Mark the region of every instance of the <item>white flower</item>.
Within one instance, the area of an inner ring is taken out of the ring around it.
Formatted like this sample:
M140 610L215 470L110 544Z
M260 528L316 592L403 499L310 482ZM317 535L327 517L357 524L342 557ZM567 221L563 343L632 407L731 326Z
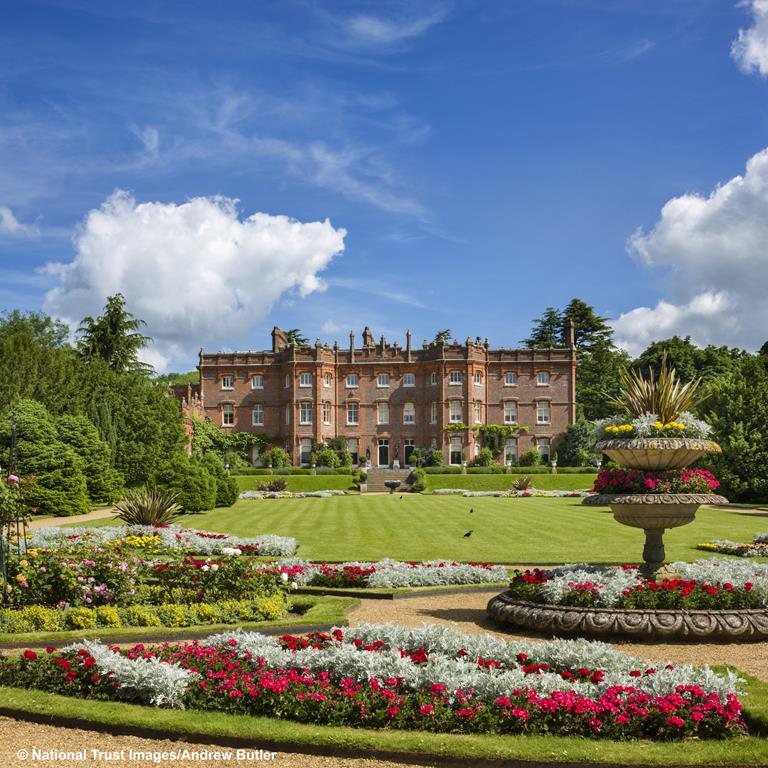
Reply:
M281 572L281 578L283 582L287 582L289 578L287 573L283 572L282 574Z
M214 563L214 564L211 565L211 571L215 572L219 569L219 565Z
M207 565L203 565L201 568L202 571L207 572L209 571L209 566Z

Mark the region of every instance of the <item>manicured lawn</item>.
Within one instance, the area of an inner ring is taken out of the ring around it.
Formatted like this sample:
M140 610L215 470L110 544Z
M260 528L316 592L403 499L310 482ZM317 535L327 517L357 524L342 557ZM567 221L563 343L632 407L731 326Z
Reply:
M262 476L244 475L235 477L241 492L255 489L260 484L276 479L284 479L287 483L287 490L293 492L308 492L322 490L343 490L347 491L353 489L351 476L347 475L284 475Z
M524 476L524 474L507 475L497 474L482 475L484 474L450 475L427 474L427 490L431 491L437 488L459 488L474 491L484 491L507 490L511 488L514 480ZM593 485L596 474L535 474L530 476L534 487L543 490L577 490L590 489Z
M238 501L233 507L179 518L178 523L201 529L234 533L240 535L275 534L295 537L300 542L299 557L316 560L380 559L386 557L411 560L450 558L463 561L485 561L502 563L629 562L640 561L643 543L643 531L617 524L607 508L582 507L579 499L525 498L471 498L408 494L387 495ZM699 509L695 523L666 532L667 558L690 560L709 556L695 549L695 544L718 538L751 541L753 534L767 528L764 518L737 514L719 509ZM471 528L475 533L468 539L462 535ZM110 524L111 520L98 520L93 525Z

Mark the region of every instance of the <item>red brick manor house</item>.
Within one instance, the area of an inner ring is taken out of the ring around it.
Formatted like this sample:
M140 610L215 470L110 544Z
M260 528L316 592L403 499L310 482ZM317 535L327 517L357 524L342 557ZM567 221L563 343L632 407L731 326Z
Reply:
M426 343L413 349L409 331L404 347L381 338L377 344L367 326L362 335L362 346L355 347L355 333L350 333L348 348L320 343L300 347L289 343L279 327L272 329L272 350L199 354L200 386L174 388L187 406L224 428L278 437L297 464L308 463L312 445L342 435L355 459L368 456L375 467L406 463L414 447L442 449L446 462L456 464L471 460L482 447L471 426L489 424L528 427L507 438L503 458L514 463L522 453L535 447L546 462L567 425L575 420L576 357L572 327L567 334L569 347L548 349L492 349L488 341L466 339L465 343ZM444 429L453 424L469 426L465 429Z

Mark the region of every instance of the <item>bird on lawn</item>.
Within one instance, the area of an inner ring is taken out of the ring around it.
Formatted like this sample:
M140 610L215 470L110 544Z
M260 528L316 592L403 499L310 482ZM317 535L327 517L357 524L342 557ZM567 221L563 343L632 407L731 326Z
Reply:
M473 533L473 530L470 530L463 534L464 539L465 538L469 538Z
M469 512L471 515L474 511L474 509L472 508L470 508Z

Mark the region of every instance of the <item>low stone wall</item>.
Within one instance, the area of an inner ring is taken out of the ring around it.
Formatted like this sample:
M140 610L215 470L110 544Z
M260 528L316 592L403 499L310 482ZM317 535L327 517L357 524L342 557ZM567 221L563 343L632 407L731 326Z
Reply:
M604 608L548 605L515 599L508 593L503 593L489 600L487 614L494 620L505 625L559 635L575 635L591 637L626 637L636 639L744 640L755 641L768 639L768 609L753 609L710 611L692 611Z

